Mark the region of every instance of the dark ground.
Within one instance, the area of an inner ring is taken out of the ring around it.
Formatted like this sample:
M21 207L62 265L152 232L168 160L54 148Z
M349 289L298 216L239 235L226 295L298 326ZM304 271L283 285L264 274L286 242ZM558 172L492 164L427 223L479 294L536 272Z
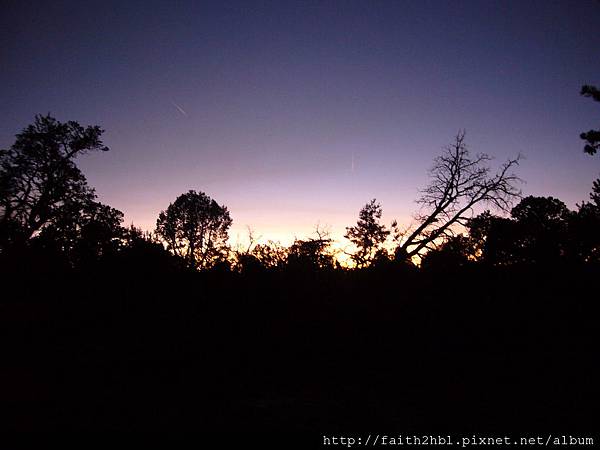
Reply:
M0 300L0 325L3 350L0 374L5 430L156 430L244 432L304 432L314 435L384 431L390 434L426 432L590 432L598 429L598 270L590 268L521 268L487 270L479 266L451 272L404 270L291 274L262 273L245 276L225 273L179 274L105 272L8 275L2 289L17 288Z

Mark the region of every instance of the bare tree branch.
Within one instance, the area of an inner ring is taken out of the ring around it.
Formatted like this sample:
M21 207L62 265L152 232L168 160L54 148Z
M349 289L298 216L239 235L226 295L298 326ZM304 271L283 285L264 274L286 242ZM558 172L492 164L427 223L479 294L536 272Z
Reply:
M453 226L464 226L473 215L477 206L486 205L504 211L509 211L515 199L520 198L521 192L515 185L521 181L511 170L519 164L520 156L506 161L494 175L488 165L492 158L485 154L470 155L465 143L465 132L461 131L457 135L453 144L446 148L444 153L435 159L434 164L430 172L431 183L421 191L421 196L417 201L421 206L421 210L416 216L419 225L403 239L399 249L409 257L413 256L430 247L437 239L454 235Z

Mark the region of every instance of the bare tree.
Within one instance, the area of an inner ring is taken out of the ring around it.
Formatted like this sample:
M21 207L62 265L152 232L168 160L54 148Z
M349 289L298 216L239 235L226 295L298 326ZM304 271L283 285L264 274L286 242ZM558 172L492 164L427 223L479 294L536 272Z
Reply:
M248 243L245 247L242 243L238 242L235 249L232 253L234 263L237 270L241 272L247 271L250 268L263 266L262 263L255 254L256 250L259 246L258 241L260 236L257 238L254 231L250 226L246 226L247 230L247 235Z
M509 211L514 200L520 197L521 191L514 186L521 181L511 170L519 163L520 156L507 160L494 175L488 165L492 158L484 153L471 156L465 143L465 131L457 133L454 143L446 148L444 153L435 159L433 167L430 172L431 183L423 190L421 197L416 201L422 206L421 211L417 216L418 225L404 234L396 253L409 258L435 246L436 242L443 238L452 237L454 226L465 226L467 222L474 214L476 206L485 205L504 211Z

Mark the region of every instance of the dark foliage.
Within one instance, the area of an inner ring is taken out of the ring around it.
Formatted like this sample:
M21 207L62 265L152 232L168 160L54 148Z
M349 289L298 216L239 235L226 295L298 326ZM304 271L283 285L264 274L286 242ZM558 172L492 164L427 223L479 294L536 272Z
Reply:
M374 199L373 199L359 211L359 218L356 225L351 227L347 227L345 238L349 240L356 248L355 252L351 254L351 257L357 267L361 268L369 265L384 257L383 246L390 235L391 231L384 225L380 223L383 211L381 205ZM397 225L394 221L390 228L395 229Z
M528 264L551 265L569 263L596 263L600 261L600 238L598 231L600 224L600 208L594 203L585 202L579 206L578 211L570 211L561 200L550 197L536 197L528 196L512 209L510 219L493 216L488 211L470 220L468 226L470 242L465 254L483 263L494 265ZM597 191L597 180L593 187ZM592 200L595 194L591 193Z
M124 236L124 231L121 225L124 215L118 210L94 201L90 201L83 205L66 203L61 209L60 214L35 237L31 241L31 246L55 254L72 267L82 267L93 264L102 258L118 251L122 243L121 240Z
M287 257L287 264L290 269L304 271L304 270L313 271L327 269L332 269L334 266L334 255L328 250L332 239L321 237L316 238L309 238L304 240L296 239L288 250Z
M14 246L22 246L35 234L50 224L55 224L66 216L76 214L88 207L95 199L94 191L88 186L84 176L77 167L74 161L76 157L89 151L108 150L99 139L103 131L99 126L82 127L76 122L61 123L52 117L37 115L34 122L17 135L15 143L7 150L0 150L0 251L5 251Z
M111 254L102 261L104 267L110 267L110 269L117 272L139 274L171 274L185 270L186 266L184 260L173 255L165 249L162 243L154 236L150 233L144 232L132 225L128 228L123 230L122 237L118 251Z
M586 142L584 148L584 152L593 155L597 152L600 147L600 130L596 130L592 129L587 132L580 133L580 138ZM582 86L580 94L586 97L590 97L595 101L600 102L600 91L595 86L586 85Z
M227 244L228 230L233 222L226 207L222 206L202 192L190 191L179 196L166 210L161 212L156 224L156 233L166 244L169 250L186 261L190 269L201 269L210 268L227 257L228 249Z
M244 273L263 272L268 270L273 271L279 271L285 269L288 261L289 250L276 242L270 241L264 244L255 244L251 243L250 247L245 251L236 253L236 267L238 271Z
M469 258L472 254L471 243L470 238L461 234L447 238L439 247L426 253L422 259L421 265L424 270L431 269L450 271L456 271L470 262Z

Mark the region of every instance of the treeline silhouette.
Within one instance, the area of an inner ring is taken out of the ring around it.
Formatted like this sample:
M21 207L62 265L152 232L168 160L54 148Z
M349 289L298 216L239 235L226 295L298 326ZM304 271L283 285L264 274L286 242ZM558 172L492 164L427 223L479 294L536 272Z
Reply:
M122 225L123 213L99 202L74 160L87 151L104 150L100 129L40 116L18 136L14 146L0 153L0 261L4 294L0 303L4 350L1 364L4 428L20 430L185 430L243 432L302 431L312 433L317 444L321 434L340 432L477 432L595 431L598 395L597 322L597 284L600 271L600 179L592 184L590 198L571 210L555 197L521 197L513 170L520 158L509 160L493 173L487 155L470 156L462 132L434 163L431 183L423 192L415 225L408 229L381 224L382 207L374 198L360 211L357 223L346 229L351 267L339 264L329 235L322 229L285 247L275 242L257 243L250 232L248 247L232 249L226 244L232 219L227 208L201 192L185 192L160 213L154 233ZM485 204L491 209L475 216L472 211Z

